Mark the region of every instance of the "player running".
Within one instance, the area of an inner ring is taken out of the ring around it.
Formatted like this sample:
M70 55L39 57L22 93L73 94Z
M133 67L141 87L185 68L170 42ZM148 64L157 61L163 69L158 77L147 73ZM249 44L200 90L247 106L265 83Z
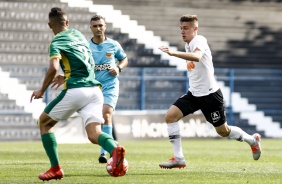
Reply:
M60 179L64 177L64 173L59 161L56 138L52 130L53 127L58 121L69 118L75 111L82 117L89 140L94 144L98 144L110 153L113 158L113 171L117 176L123 168L123 160L125 156L125 149L121 146L117 146L115 142L111 136L101 131L101 125L104 121L102 113L103 103L103 96L101 90L101 85L95 78L94 68L95 64L90 51L88 42L80 32L74 29L68 29L69 22L65 11L61 8L53 7L49 14L49 21L48 25L55 35L49 47L49 54L50 58L49 67L43 82L41 89L37 90L32 93L30 101L41 98L49 85L53 82L53 86L60 86L63 82L63 89L59 95L46 106L39 118L38 123L40 130L43 146L50 161L52 167L47 171L42 173L38 176L40 180ZM60 66L64 73L64 79L62 82L60 75L55 77Z

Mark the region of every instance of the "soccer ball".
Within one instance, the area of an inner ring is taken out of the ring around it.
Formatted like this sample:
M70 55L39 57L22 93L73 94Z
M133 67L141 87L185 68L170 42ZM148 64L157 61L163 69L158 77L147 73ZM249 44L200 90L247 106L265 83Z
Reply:
M123 176L127 173L128 169L128 162L124 157L123 162L123 166L124 166L122 170L121 170L117 173L115 172L114 174L113 169L113 159L112 157L107 161L106 168L106 169L110 176L116 177Z

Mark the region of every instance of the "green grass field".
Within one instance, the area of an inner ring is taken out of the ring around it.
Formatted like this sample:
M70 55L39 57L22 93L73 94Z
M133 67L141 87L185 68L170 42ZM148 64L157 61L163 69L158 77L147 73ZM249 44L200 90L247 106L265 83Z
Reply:
M62 180L54 180L48 181L48 184L56 183L67 184L89 184L93 183L100 184L108 183L119 184L179 184L183 183L187 184L194 183L219 184L269 184L273 183L278 184L282 183L282 140L265 139L262 141L263 153L259 161L253 161L250 148L246 143L223 139L218 140L214 139L196 140L182 139L184 153L186 158L187 166L185 169L160 169L158 164L169 159L173 154L171 145L168 140L124 141L119 143L126 147L127 154L126 157L129 163L129 170L126 176L116 178L109 176L106 171L105 164L98 164L99 146L90 144L58 144L61 164L64 168L65 176ZM36 177L39 173L49 169L50 165L41 142L0 142L0 184L20 184L43 183Z

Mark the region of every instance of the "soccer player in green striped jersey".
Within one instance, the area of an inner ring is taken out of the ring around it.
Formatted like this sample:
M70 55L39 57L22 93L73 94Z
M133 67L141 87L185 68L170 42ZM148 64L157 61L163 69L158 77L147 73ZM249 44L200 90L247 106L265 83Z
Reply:
M49 67L44 79L41 89L37 90L32 93L30 101L41 98L50 84L57 85L61 85L56 75L60 67L64 73L63 89L59 95L46 106L39 118L38 123L40 130L43 146L50 161L51 167L48 171L42 173L38 176L40 180L60 179L64 177L64 173L59 161L56 138L52 130L53 126L59 121L69 118L72 114L76 112L82 117L88 138L94 144L98 144L110 153L113 158L113 175L118 176L123 167L123 161L125 154L125 149L121 146L117 146L115 142L111 136L101 131L101 126L104 122L102 113L103 103L103 95L101 91L101 84L95 78L94 69L95 65L88 42L80 32L74 29L68 29L68 21L66 12L62 8L53 7L49 14L49 21L48 25L55 35L49 47L49 54L50 58Z

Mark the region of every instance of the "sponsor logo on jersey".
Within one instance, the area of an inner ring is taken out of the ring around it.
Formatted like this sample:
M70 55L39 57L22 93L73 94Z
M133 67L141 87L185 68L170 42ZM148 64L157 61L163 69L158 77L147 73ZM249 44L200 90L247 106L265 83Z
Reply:
M111 68L111 65L109 64L105 64L97 65L96 63L95 68L94 70L97 71L107 70Z
M79 44L86 43L88 42L85 40L81 41L77 41L69 43L70 47L71 46Z

